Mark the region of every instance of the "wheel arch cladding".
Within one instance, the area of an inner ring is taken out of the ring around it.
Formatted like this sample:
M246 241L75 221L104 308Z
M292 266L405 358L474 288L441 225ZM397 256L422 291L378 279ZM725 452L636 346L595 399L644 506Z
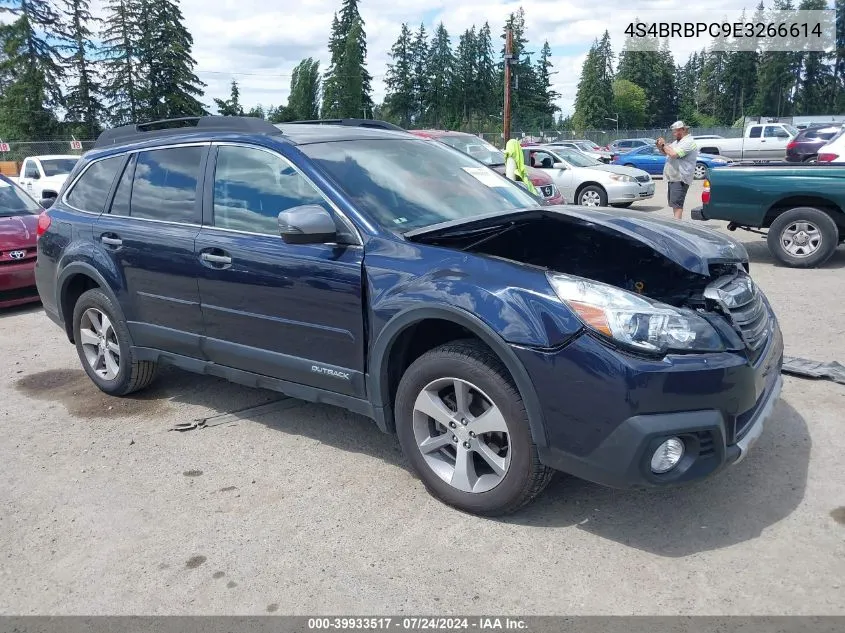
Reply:
M76 262L67 266L60 275L58 287L58 305L60 312L60 316L65 326L66 333L70 342L74 343L72 318L75 304L81 295L88 290L98 288L109 297L116 309L120 311L120 305L110 286L99 272L88 263Z
M789 195L771 204L766 213L763 224L764 229L769 227L777 217L785 212L796 208L805 207L815 208L830 215L841 231L845 228L845 215L839 205L838 205L830 199L821 194L810 194L806 195Z
M396 315L382 330L374 344L371 354L371 370L368 376L368 391L375 406L383 409L385 430L395 433L395 422L393 410L395 391L401 377L401 372L415 359L427 351L451 340L474 338L485 344L502 362L521 395L528 414L530 429L534 442L538 446L547 446L542 408L532 382L524 367L508 344L490 327L474 315L452 306L439 306L406 310ZM422 335L424 343L415 342L415 335Z

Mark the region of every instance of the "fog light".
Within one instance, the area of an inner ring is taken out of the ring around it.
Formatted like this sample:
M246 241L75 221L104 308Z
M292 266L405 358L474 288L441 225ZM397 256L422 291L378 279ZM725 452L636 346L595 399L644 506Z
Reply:
M658 474L666 473L678 465L684 454L684 443L680 438L672 437L661 444L654 453L651 460L651 471Z

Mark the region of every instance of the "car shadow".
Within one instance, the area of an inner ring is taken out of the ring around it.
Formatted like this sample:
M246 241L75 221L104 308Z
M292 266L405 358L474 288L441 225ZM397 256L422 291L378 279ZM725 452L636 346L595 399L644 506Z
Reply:
M545 528L551 539L566 539L565 532L555 537L555 529L574 527L623 545L673 558L734 545L758 537L766 528L786 518L801 502L805 489L811 444L806 422L787 402L781 400L754 450L744 462L698 484L672 490L639 492L613 490L558 473L542 496L516 514L494 520L505 523ZM356 452L404 469L410 468L394 436L382 433L371 420L336 407L292 399L275 392L240 386L221 379L193 374L165 366L149 389L126 398L112 398L99 391L81 369L49 371L20 376L16 385L19 390L35 398L45 398L63 403L71 415L85 418L143 414L153 424L193 423L192 419L174 419L168 411L171 402L208 407L212 412L205 425L184 433L211 433L218 426L255 422L282 433L311 439L347 452ZM243 403L241 410L232 412L231 402ZM252 408L276 402L269 410Z
M760 241L743 242L748 254L750 263L762 263L780 267L785 267L773 257L764 238L761 236ZM819 268L826 269L838 269L845 268L845 247L840 247L834 253L832 257Z
M692 485L659 491L623 491L610 489L558 473L544 494L520 513L502 520L509 523L538 527L574 527L615 542L665 557L680 557L731 546L759 537L765 529L789 516L801 503L805 492L811 446L811 440L805 419L785 400L780 400L754 449L743 462L726 469L712 478Z
M0 319L12 317L25 314L34 314L43 311L43 307L39 300L35 302L28 303L10 307L0 308Z

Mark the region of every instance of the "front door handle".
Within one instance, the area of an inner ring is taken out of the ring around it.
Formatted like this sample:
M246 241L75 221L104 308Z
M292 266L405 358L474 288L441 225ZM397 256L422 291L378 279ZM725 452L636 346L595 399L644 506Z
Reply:
M107 236L106 234L101 237L101 242L106 245L111 246L117 247L122 245L122 241L120 238Z
M232 261L231 257L223 255L218 255L206 252L201 253L201 260L211 263L216 264L230 265Z

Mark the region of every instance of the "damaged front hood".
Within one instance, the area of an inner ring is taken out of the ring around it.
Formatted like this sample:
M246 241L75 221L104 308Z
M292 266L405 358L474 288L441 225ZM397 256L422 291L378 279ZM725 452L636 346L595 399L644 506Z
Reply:
M744 245L729 237L682 221L661 219L650 217L641 212L620 210L615 208L597 209L565 205L518 211L482 215L467 219L447 222L407 232L404 237L413 241L424 241L428 238L479 231L485 228L512 223L520 224L544 218L556 218L608 230L642 243L687 270L702 275L709 276L711 264L739 263L747 264L748 256Z

